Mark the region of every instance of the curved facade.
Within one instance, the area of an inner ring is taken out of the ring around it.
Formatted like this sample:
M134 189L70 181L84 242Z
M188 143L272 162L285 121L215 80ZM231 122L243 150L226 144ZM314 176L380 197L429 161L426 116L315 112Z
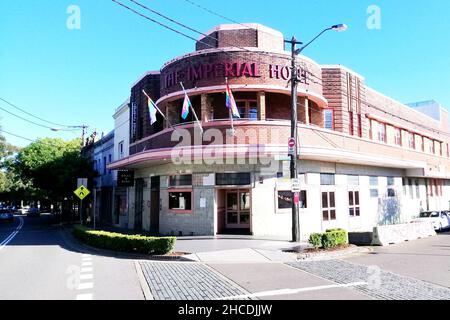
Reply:
M290 135L291 102L290 91L290 53L284 51L283 34L255 23L246 26L240 25L222 25L215 28L197 42L195 52L168 61L159 71L147 73L132 86L130 102L130 155L111 164L110 169L135 171L136 183L129 191L129 226L176 235L213 235L221 233L241 233L272 237L289 238L291 231L289 166L287 141ZM378 223L407 221L424 209L448 209L450 198L450 167L448 113L441 107L439 117L432 118L366 87L362 76L340 65L321 65L306 57L300 56L297 61L300 80L298 91L299 167L302 185L300 216L302 236L306 238L310 233L338 226L353 231L369 231ZM233 92L241 117L231 120L225 101L225 93L227 82ZM142 90L149 94L163 113L155 124L151 125L146 98ZM185 94L179 82L183 84L199 122L192 111L186 120L180 117Z

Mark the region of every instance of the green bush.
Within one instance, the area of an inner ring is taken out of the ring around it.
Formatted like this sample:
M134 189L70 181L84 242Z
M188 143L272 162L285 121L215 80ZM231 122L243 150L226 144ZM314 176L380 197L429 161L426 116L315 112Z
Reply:
M310 235L309 242L313 247L317 249L322 247L322 240L323 234L321 233L314 233Z
M153 255L163 255L171 252L174 247L176 239L175 237L150 237L139 235L128 235L110 232L92 230L82 226L75 226L73 230L74 236L83 242L91 246L99 248L124 252L128 252Z
M346 231L341 229L333 229L335 230L330 230L326 232L323 236L322 241L323 248L332 248L336 247L340 245L347 244L348 242L348 235Z
M309 243L316 248L322 248L327 249L336 247L344 244L348 244L348 235L347 231L339 228L335 229L330 229L323 233L315 233L311 234L309 239Z

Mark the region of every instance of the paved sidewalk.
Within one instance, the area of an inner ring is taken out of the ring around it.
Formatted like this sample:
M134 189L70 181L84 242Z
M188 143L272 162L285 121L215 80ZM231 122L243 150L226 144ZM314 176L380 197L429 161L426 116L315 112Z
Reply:
M155 300L212 300L229 298L232 300L239 300L232 297L250 294L217 272L203 264L197 263L155 262L141 261L139 264L142 269L145 279Z

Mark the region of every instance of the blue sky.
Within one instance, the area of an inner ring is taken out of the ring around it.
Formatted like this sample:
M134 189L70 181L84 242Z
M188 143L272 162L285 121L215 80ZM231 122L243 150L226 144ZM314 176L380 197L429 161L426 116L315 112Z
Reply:
M194 50L194 43L131 13L109 0L0 0L0 96L29 111L53 122L76 125L86 124L105 133L113 128L112 112L128 97L132 83L147 70L157 70L169 59ZM450 0L370 0L350 0L342 1L320 0L229 0L225 1L193 0L234 20L245 22L258 22L279 30L287 37L294 35L300 40L308 41L325 27L342 22L350 26L346 33L329 32L303 53L322 64L342 64L365 76L368 85L385 94L403 102L434 99L450 109L450 39L448 31L450 27ZM203 31L226 21L190 5L184 0L139 0L148 6ZM32 139L45 136L71 138L78 136L81 132L57 133L20 121L0 110L0 124L3 129ZM69 30L65 25L69 16L66 12L69 5L77 5L81 10L81 30ZM381 30L367 29L367 9L371 4L381 8ZM22 146L29 142L6 135L10 142ZM0 101L0 107L17 112Z

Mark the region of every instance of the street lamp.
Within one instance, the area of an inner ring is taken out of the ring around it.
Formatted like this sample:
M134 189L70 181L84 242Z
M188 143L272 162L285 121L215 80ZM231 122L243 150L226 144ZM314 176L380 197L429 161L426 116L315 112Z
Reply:
M296 50L296 45L301 45L304 43L297 41L295 37L290 40L286 40L283 42L291 44L291 52L292 56L291 63L292 64L291 77L291 137L295 142L293 153L290 154L290 171L291 180L298 179L297 162L298 149L297 106L297 85L299 82L296 61L296 57L306 48L324 33L330 30L334 30L338 32L346 31L349 27L345 24L337 24L325 29L309 42ZM292 242L300 242L300 232L299 209L298 203L299 195L294 193L292 195Z

